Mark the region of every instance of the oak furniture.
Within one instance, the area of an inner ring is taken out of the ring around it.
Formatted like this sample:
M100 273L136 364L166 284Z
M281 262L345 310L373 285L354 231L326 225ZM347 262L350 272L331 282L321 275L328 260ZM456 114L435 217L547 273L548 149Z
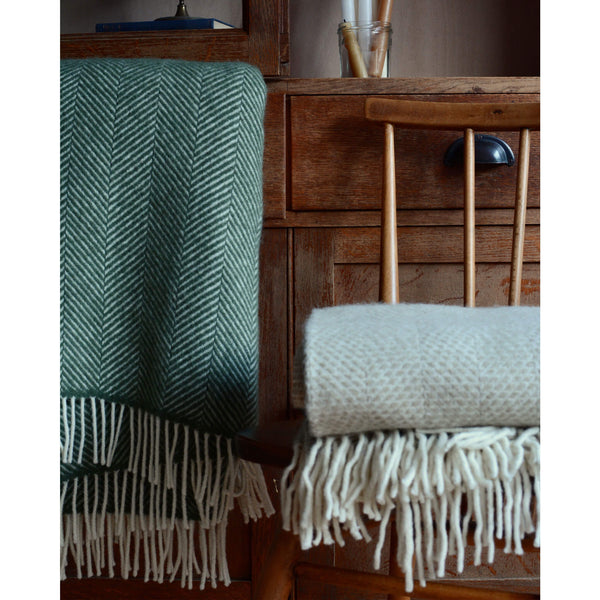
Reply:
M539 99L539 78L484 78L474 77L371 80L301 80L268 78L263 184L264 220L260 268L260 419L263 424L294 418L295 412L290 400L293 353L302 336L303 323L313 307L377 299L382 161L383 128L375 128L363 118L366 96L457 101L528 103ZM399 275L402 298L412 302L462 303L462 199L461 170L443 167L443 154L456 137L456 133L412 131L394 133L400 149L396 157L396 176L406 191L397 214L398 235L405 241L399 246ZM505 303L509 292L510 232L514 208L515 167L478 168L476 195L477 304ZM262 520L248 528L235 513L228 527L232 586L204 592L207 599L249 599L278 526L275 518ZM532 132L529 191L526 217L521 304L539 304L539 133ZM501 557L492 569L467 564L461 583L510 586L519 591L533 591L539 583L539 553ZM61 585L64 598L94 598L109 592L116 598L133 598L152 592L155 598L196 594L179 589L179 583L156 585L138 580L120 581L68 579ZM370 559L360 545L349 541L345 548L320 547L306 552L304 558L330 567L370 569ZM345 592L327 583L301 578L295 584L297 600L324 596L343 599ZM265 468L274 504L278 504L278 480L282 467ZM519 134L506 133L501 136L516 149ZM387 595L357 594L355 598L383 598ZM348 165L360 162L363 168L350 172ZM380 574L389 572L389 562L384 562ZM457 580L450 567L448 581ZM280 431L279 438L289 436L289 431ZM424 169L425 164L435 165L432 171ZM420 155L409 151L420 147Z
M530 152L530 131L540 129L540 103L434 102L368 97L364 103L365 119L383 125L383 173L380 238L379 283L379 302L395 304L401 301L398 261L398 242L397 213L398 209L394 129L411 130L458 131L464 133L463 254L463 302L466 307L474 307L476 294L475 173L475 130L519 131L518 161L509 277L508 305L519 305L523 267ZM253 600L287 600L298 577L347 589L389 593L390 600L409 600L413 598L456 598L508 600L539 598L539 585L525 592L516 591L509 583L507 590L492 590L482 581L479 588L434 582L430 582L426 587L415 586L415 590L408 595L404 592L404 577L396 562L390 558L389 575L352 570L307 562L303 556L298 538L290 532L280 529L274 538L253 591ZM243 458L273 466L284 466L292 454L293 434L298 428L298 422L286 422L284 430L281 424L269 423L238 436L238 450ZM394 557L397 544L396 529L390 526L390 555ZM525 547L529 553L539 552L528 538ZM406 243L400 234L400 245ZM358 162L353 169L362 167Z

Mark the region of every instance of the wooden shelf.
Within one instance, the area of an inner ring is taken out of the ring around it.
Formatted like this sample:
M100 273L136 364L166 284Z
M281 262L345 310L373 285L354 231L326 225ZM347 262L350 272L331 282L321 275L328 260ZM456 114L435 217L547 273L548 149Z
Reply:
M355 78L289 79L267 78L269 93L285 93L297 95L348 94L466 94L540 94L540 77L413 77L411 78Z
M287 2L283 0L243 0L244 18L244 29L210 30L194 30L69 34L61 34L61 58L117 57L122 58L168 58L210 62L229 61L243 61L257 66L266 78L289 75L289 35Z
M231 60L249 60L249 36L243 29L231 30L199 30L99 33L83 34L62 34L61 39L61 58L104 57L136 58L155 57L192 60L197 61L215 61L222 60L225 55Z

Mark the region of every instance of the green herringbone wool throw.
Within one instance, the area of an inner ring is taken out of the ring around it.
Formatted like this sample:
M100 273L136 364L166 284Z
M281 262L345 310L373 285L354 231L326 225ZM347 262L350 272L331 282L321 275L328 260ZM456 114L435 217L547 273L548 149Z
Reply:
M229 581L225 551L227 517L236 500L246 520L273 511L260 469L233 456L230 436L254 423L257 415L258 326L258 254L262 220L262 163L265 86L258 69L239 63L214 64L164 60L87 59L61 62L61 574L134 576L141 570L147 580L180 579L183 584Z

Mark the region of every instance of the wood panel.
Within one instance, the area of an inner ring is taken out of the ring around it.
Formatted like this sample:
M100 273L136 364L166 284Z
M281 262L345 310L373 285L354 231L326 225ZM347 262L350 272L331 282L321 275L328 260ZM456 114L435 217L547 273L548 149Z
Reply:
M294 339L289 341L295 349L300 344L303 336L302 325L313 308L331 306L334 302L334 273L335 229L301 229L294 231Z
M288 272L287 233L285 229L273 229L264 231L260 252L260 287L259 310L260 333L259 352L260 359L259 368L259 417L261 422L286 419L288 412L287 398L288 392L288 337L287 324L288 302L288 287L287 278Z
M313 308L340 304L376 301L378 297L379 259L379 231L377 227L300 228L295 231L294 259L294 340L290 342L295 348L301 340L303 325ZM398 227L401 301L461 304L463 296L462 227ZM477 227L476 259L476 298L479 305L507 304L511 247L511 228L506 226ZM528 226L526 232L524 278L522 289L522 303L529 305L539 305L540 282L539 259L539 226Z
M179 59L210 62L226 60L249 62L249 36L244 30L192 30L184 31L136 32L74 34L61 34L61 59L99 57L142 58L158 58Z
M291 308L293 322L289 330L289 350L291 358L303 338L303 325L313 308L334 305L334 229L298 229L293 232L292 251L293 268L290 273L292 279L293 301ZM296 581L295 594L296 600L309 600L314 598L335 600L339 598L338 591L332 586L323 587L313 582ZM334 565L336 547L322 545L304 553L303 559L321 564ZM293 363L290 359L288 378L293 379Z
M419 262L436 263L458 263L463 261L463 228L458 226L446 227L398 227L398 256L401 263ZM379 230L375 228L348 227L335 229L335 262L374 263L379 262ZM506 226L489 225L476 227L476 245L475 256L478 263L510 262L512 246L512 227ZM540 228L536 225L526 226L524 257L524 262L538 262L540 250Z
M379 525L375 522L367 521L366 526L372 538L371 542L367 543L363 540L355 540L346 533L345 538L345 546L336 546L333 564L336 567L372 573L389 574L390 536L390 527L388 527L385 536L385 540L382 550L380 569L373 569L373 550L379 535ZM346 600L388 600L388 596L384 594L367 593L348 589L336 588L334 596L335 600L342 598ZM313 586L320 585L313 581Z
M287 418L289 412L288 399L288 328L289 294L288 275L290 258L288 254L288 233L286 229L270 229L263 232L260 254L260 286L259 309L260 331L259 354L259 422L281 421ZM280 527L280 519L277 515L270 518L263 518L250 524L251 532L251 581L255 583L262 568L272 540ZM274 507L278 509L280 504L278 482L281 476L281 470L263 465L263 471Z
M279 510L280 503L279 494L278 483L281 477L281 471L272 467L262 467L268 487L271 494L273 505L276 509L277 513L269 518L263 518L252 523L252 547L251 551L252 565L252 576L251 581L253 586L255 586L264 567L271 544L281 529L281 522Z
M281 3L279 38L280 45L279 49L280 63L280 77L289 77L290 73L290 25L289 4L288 0Z
M356 210L352 211L291 211L287 210L285 219L270 219L263 224L267 228L287 227L292 228L371 227L379 227L381 222L381 216L379 211ZM457 225L461 226L464 221L464 214L462 209L453 210L397 210L397 226L444 226ZM476 225L512 225L514 218L514 209L480 209L476 211ZM540 225L540 208L529 208L526 215L526 225Z
M455 264L403 264L399 266L400 288L401 302L463 305L463 266ZM334 264L334 277L335 305L351 304L359 299L364 302L378 302L379 268L377 264ZM476 270L476 302L478 306L508 305L510 264L478 264ZM538 264L526 264L523 273L521 304L537 306L540 302L540 276Z
M247 19L247 29L250 35L249 44L249 62L259 67L265 76L280 76L280 34L282 10L281 0L244 0L244 14Z
M523 555L505 554L500 548L496 548L493 565L483 564L475 567L474 560L474 546L468 546L465 550L465 561L463 573L459 575L457 572L456 557L449 557L447 561L446 576L439 582L456 583L468 583L474 586L485 581L485 586L491 589L505 587L512 590L527 593L537 593L536 588L539 584L540 578L540 549L527 550Z
M341 600L340 591L334 586L322 585L318 583L300 578L297 578L295 582L295 600ZM303 552L301 560L316 564L327 565L334 565L335 561L335 554L337 547L333 545L322 545Z
M288 93L292 95L326 95L333 96L363 94L375 94L379 95L394 94L406 95L441 94L468 94L471 99L475 96L476 100L480 102L480 94L499 94L503 96L518 94L535 94L538 98L540 90L540 77L456 77L428 77L360 78L332 78L290 79L283 82Z
M285 110L285 95L279 92L268 90L264 122L263 185L263 210L265 219L285 219L286 213L286 162L285 145L286 141L285 128L286 119Z
M291 184L291 208L295 210L350 210L379 208L381 195L383 131L382 125L367 122L364 117L364 96L360 95L338 96L292 96L290 120ZM445 167L442 161L447 148L459 136L452 132L404 131L396 129L396 177L398 185L398 205L400 209L458 208L463 205L461 167ZM516 169L505 166L478 167L476 191L477 207L496 208L513 206ZM532 134L531 174L529 190L529 206L539 206L539 134ZM481 95L476 99L481 102L517 102L538 100L536 95L516 94L512 95ZM469 100L468 96L458 94L449 96L410 96L411 99L462 101ZM511 146L516 155L518 149L518 133L508 132L500 136Z

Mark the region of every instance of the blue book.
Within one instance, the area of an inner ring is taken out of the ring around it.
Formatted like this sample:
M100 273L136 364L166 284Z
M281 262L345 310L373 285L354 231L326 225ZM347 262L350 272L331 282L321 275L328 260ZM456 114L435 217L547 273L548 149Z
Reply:
M189 29L226 29L233 28L233 26L217 19L209 18L183 18L179 19L171 19L136 22L101 23L96 25L96 32L146 31L182 30Z

